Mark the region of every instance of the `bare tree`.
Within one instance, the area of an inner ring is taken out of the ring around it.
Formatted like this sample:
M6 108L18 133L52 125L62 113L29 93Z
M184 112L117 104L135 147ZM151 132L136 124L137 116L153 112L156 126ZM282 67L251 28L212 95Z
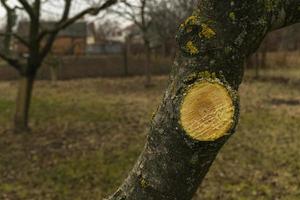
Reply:
M283 51L296 51L300 49L300 24L296 24L292 26L291 26L286 29L282 31L282 41L280 45L280 49Z
M175 36L174 34L178 28L181 22L191 13L192 13L194 8L197 3L197 0L175 0L171 1L159 0L153 0L149 6L148 5L150 14L152 20L151 33L155 35L154 38L158 38L158 46L162 46L164 51L164 55L167 56L171 53L172 49L175 50Z
M54 53L50 51L48 55L45 59L44 63L49 67L50 73L50 78L53 84L58 81L60 72L63 64L63 60L60 55L55 55Z
M123 1L123 5L120 6L120 7L112 11L127 20L131 21L134 25L138 27L142 35L143 42L146 56L145 71L145 86L148 87L152 85L151 78L151 41L149 33L152 21L150 16L149 13L149 6L151 1L154 1L152 0L138 0L134 1L130 0L132 1Z
M199 185L203 180L221 148L234 133L239 117L239 105L238 90L243 78L243 64L245 59L256 50L267 33L300 21L300 0L278 0L274 1L266 0L255 1L251 0L222 1L218 0L199 0L199 4L195 8L195 12L183 22L178 31L177 39L180 50L174 64L169 86L150 126L146 145L129 175L117 191L108 200L191 200ZM264 135L257 135L258 138Z
M30 1L24 0L18 0L18 5L27 15L29 19L29 30L28 37L23 37L15 33L11 32L4 33L12 36L22 44L28 51L28 56L18 56L15 51L9 54L4 51L0 52L0 57L17 70L20 76L19 88L17 98L14 121L15 131L21 131L28 130L28 116L33 86L36 75L44 60L50 51L57 35L63 29L64 29L83 17L88 14L92 15L96 15L100 12L105 10L117 2L117 0L109 0L98 2L97 5L89 6L75 14L71 15L71 11L73 0L63 0L63 10L61 15L52 28L45 28L41 26L41 13L43 1L39 0ZM6 5L6 1L2 0L1 2L4 8L10 13L10 8Z
M103 20L103 22L98 24L98 29L97 27L96 32L95 34L97 38L97 40L104 41L109 41L111 36L115 34L117 33L115 32L121 31L119 22L118 21L110 20Z
M17 18L16 11L19 8L16 6L12 7L9 5L8 4L7 0L1 0L1 4L2 4L6 11L6 22L5 33L1 33L4 39L3 42L3 50L5 54L10 54L10 50L12 39L13 31L13 27L15 26Z

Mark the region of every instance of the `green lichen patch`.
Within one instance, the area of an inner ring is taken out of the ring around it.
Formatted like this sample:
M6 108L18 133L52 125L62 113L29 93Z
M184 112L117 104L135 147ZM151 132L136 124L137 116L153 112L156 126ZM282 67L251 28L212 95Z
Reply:
M185 20L185 21L183 25L183 27L192 26L199 26L201 24L201 20L199 16L193 15L189 17Z
M184 81L186 84L194 83L197 80L202 80L202 79L210 81L213 81L217 79L217 74L215 72L203 71L201 72L197 72L199 73L194 72L192 73L188 76L187 77Z
M146 188L148 185L148 184L144 178L141 178L140 183L142 188Z
M276 0L264 0L265 7L268 13L269 12L273 12L277 10L281 2L282 1Z
M207 80L214 80L218 77L216 77L216 73L214 72L212 72L212 73L208 71L206 71L198 73L198 77L200 77Z
M229 15L230 20L232 21L236 21L236 16L234 12L230 12Z
M192 56L192 57L201 55L201 56L208 50L206 49L211 49L210 47L214 38L216 37L217 33L214 23L212 20L208 20L200 17L200 15L197 15L197 12L194 12L194 14L186 19L180 26L178 31L177 38L176 36L180 48L184 54L184 55L188 56Z
M187 52L191 55L195 55L199 54L199 50L195 44L194 45L193 41L188 41L185 46L185 48L186 52Z
M210 39L216 36L216 32L210 27L206 24L201 24L201 30L199 34L200 37L203 37L207 39Z

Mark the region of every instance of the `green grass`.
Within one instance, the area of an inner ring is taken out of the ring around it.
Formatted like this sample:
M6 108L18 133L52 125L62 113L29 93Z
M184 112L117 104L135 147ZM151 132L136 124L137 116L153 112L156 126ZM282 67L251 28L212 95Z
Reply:
M14 110L13 111L14 102L12 101L10 101L6 99L0 99L0 113L1 111L0 118L0 124L3 125L7 123L7 119L8 120L12 119L12 115Z
M68 81L61 81L53 85L46 81L37 82L32 103L30 124L33 132L27 135L13 135L10 130L13 113L16 90L16 82L0 82L0 199L17 200L86 200L101 199L114 191L126 176L143 147L146 139L146 128L152 115L160 101L167 82L167 77L154 77L156 87L147 90L143 89L143 79L138 77L125 79L92 79ZM246 74L246 79L240 89L241 103L241 120L236 133L224 147L220 153L205 180L195 196L195 200L214 200L218 199L231 200L281 199L286 200L300 199L300 176L298 172L300 168L299 151L300 141L298 137L300 126L300 105L289 105L287 100L300 100L300 92L299 88L300 70L263 72L262 79L254 80L252 72ZM284 103L274 104L279 98Z

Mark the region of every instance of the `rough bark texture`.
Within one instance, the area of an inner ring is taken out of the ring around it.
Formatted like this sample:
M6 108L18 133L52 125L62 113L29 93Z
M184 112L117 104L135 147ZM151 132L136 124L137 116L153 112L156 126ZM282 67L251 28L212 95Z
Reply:
M163 100L152 121L146 146L128 177L114 195L107 199L116 200L190 200L208 171L217 154L229 137L233 134L238 121L239 109L237 91L242 80L244 59L252 52L256 50L264 37L269 31L300 21L300 0L228 0L224 1L216 0L201 0L193 15L186 20L180 27L177 37L180 49L174 65L169 86L164 96ZM214 141L207 142L193 139L187 135L180 123L180 108L186 92L191 85L203 80L212 81L219 81L226 86L231 93L235 109L232 126L226 135Z

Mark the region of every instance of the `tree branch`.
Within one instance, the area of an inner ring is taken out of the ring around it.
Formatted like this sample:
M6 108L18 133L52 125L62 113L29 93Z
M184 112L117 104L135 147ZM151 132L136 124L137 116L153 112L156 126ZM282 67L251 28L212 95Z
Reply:
M6 10L12 9L7 5L7 4L6 0L1 0L1 3Z
M172 69L169 86L159 107L151 122L145 147L132 170L120 187L108 200L154 199L165 200L175 199L186 200L191 200L196 191L207 173L221 148L232 135L238 122L239 116L238 90L243 78L243 64L246 57L258 48L266 33L273 31L270 25L274 20L273 13L279 14L283 8L284 2L297 2L286 11L291 11L278 16L278 24L283 27L294 22L299 17L289 13L299 13L300 0L283 1L276 1L277 6L266 4L266 1L241 1L237 4L233 4L229 1L211 0L200 0L197 11L185 20L178 30L177 38L179 49L176 60ZM223 14L231 12L238 15L234 20ZM199 32L204 26L206 27L206 32ZM265 19L267 23L261 24L261 19ZM224 47L228 48L228 51L224 51ZM281 16L286 19L281 20Z
M15 33L10 33L12 34L6 33L0 33L0 36L6 36L10 35L14 37L24 45L27 47L29 47L29 45L28 41L27 41L19 35Z
M11 58L11 57L5 54L0 52L0 58L1 58L16 69L16 70L20 71L21 69L21 65L18 60L18 59Z
M72 0L65 0L65 7L62 17L60 21L61 22L66 21L64 20L68 19L70 11L71 6L72 4Z
M18 0L23 7L30 17L32 19L36 18L35 17L35 14L33 9L29 3L27 2L29 1L23 0Z
M64 19L59 22L54 29L50 30L47 30L48 33L55 32L59 31L67 27L72 24L76 21L81 18L87 14L93 15L97 15L100 11L104 10L109 7L116 3L119 0L108 0L102 5L98 7L94 8L88 8L82 11L76 15L72 17L67 19L67 18Z
M48 33L49 35L49 36L45 46L44 47L41 52L42 59L45 58L45 57L50 50L55 39L55 38L59 32L61 30L69 26L87 14L95 15L99 14L99 12L106 9L116 3L117 3L118 0L107 0L105 3L98 7L93 8L88 8L82 11L76 15L70 18L67 18L68 8L66 9L65 10L61 21L58 23L56 25L53 29L47 30L42 31L39 37L40 42ZM66 4L67 6L71 6L70 4Z

